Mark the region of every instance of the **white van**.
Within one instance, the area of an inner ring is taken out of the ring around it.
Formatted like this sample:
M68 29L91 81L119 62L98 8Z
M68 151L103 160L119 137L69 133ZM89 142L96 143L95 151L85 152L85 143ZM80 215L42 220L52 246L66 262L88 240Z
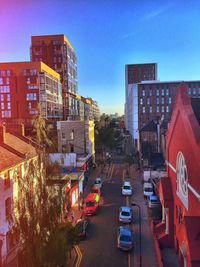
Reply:
M154 191L152 183L146 182L143 184L143 191L144 197L148 197L154 194Z

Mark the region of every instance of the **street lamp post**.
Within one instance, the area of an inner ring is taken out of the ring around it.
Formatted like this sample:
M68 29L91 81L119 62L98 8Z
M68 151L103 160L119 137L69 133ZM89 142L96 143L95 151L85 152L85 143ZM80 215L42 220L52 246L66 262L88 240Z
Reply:
M139 242L140 240L139 244L140 242L139 246L140 260L140 265L138 266L142 267L142 254L141 239L141 209L139 205L133 202L134 203L131 203L132 206L136 206L138 208L139 214Z

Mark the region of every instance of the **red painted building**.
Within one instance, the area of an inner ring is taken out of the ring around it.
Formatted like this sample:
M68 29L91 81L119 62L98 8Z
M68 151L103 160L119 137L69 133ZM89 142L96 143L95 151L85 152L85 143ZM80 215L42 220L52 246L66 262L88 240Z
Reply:
M42 62L8 62L4 63L0 63L0 120L8 122L20 122L29 123L32 119L34 115L41 113L48 119L53 121L62 119L63 115L62 110L62 101L60 75L52 69Z
M174 247L179 257L180 267L200 267L200 170L200 99L196 98L189 98L187 94L187 87L183 82L179 87L175 105L166 138L166 151L167 173L167 177L161 178L159 186L159 193L162 206L162 222L158 224L154 227L154 233L161 247Z

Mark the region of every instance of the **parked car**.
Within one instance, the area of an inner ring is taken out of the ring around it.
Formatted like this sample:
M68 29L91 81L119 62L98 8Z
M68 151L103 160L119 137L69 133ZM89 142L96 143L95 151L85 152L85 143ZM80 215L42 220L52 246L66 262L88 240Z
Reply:
M91 193L95 193L99 194L99 197L101 195L101 191L100 188L97 187L93 185L91 191Z
M121 225L118 229L117 234L117 247L123 250L125 250L129 251L133 249L133 232L130 228L122 226Z
M133 218L132 208L131 210L131 208L126 206L122 206L121 208L120 206L119 213L119 221L125 223L131 223Z
M129 181L124 181L122 188L122 195L127 195L128 196L132 195L132 187Z
M144 197L148 197L154 194L154 191L152 183L146 182L143 184L143 191Z
M88 226L90 222L88 218L83 218L85 219L79 219L76 224L75 227L77 231L79 237L84 238L87 236Z
M99 206L100 199L100 195L97 193L91 193L86 197L85 202L85 203L83 207L83 215L95 215L97 214L97 210Z
M159 205L160 205L160 201L158 197L159 196L153 195L152 195L148 197L148 207L151 208L155 207Z
M95 179L94 186L95 187L99 189L103 188L102 187L102 179L99 177L98 177Z

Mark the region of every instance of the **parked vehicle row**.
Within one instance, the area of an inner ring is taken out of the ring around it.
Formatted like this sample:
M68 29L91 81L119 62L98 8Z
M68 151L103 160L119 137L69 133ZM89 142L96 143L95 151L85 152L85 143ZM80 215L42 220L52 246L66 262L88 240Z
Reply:
M89 218L86 216L90 216L95 215L97 214L100 201L101 190L102 186L102 180L99 176L98 178L96 178L93 186L91 191L87 196L85 199L84 205L83 208L83 218L78 220L75 226L77 230L79 238L85 238L87 235L88 225L89 227L90 222Z
M117 247L122 250L129 251L133 249L133 233L132 229L127 226L120 226L117 231ZM119 222L126 224L129 224L133 222L133 215L132 208L131 208L127 206L121 206L119 210ZM133 189L130 182L131 181L125 181L123 182L122 189L122 195L125 196L131 196L133 193Z

